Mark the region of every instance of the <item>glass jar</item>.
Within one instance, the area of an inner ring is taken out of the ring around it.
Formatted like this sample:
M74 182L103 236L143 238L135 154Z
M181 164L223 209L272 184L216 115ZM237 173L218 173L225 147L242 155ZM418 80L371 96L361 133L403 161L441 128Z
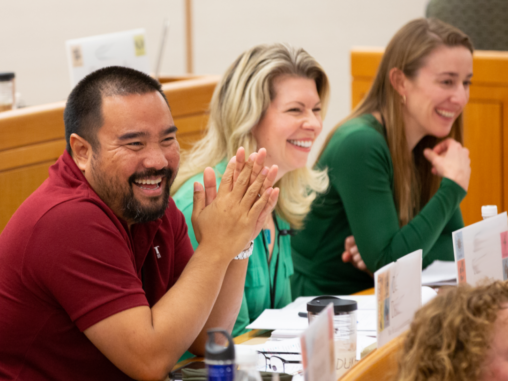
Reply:
M5 111L11 110L14 108L15 98L15 88L14 84L15 78L15 74L12 72L0 72L0 112Z
M309 325L325 307L331 303L333 304L334 310L333 325L334 323L334 340L335 362L336 377L339 378L350 369L356 362L357 334L357 301L343 299L332 296L320 296L307 303L308 319Z

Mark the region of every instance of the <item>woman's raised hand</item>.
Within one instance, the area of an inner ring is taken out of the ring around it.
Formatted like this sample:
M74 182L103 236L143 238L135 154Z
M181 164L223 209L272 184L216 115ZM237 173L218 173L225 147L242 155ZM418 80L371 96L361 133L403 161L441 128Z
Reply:
M469 150L453 139L448 138L435 146L432 150L428 148L424 150L424 156L433 164L432 173L439 176L448 178L455 182L467 191L469 183L471 171L470 165Z

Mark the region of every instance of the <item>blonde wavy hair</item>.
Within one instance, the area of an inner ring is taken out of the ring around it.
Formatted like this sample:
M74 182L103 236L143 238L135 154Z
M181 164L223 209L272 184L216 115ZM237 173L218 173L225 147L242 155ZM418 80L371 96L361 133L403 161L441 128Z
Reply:
M469 37L458 29L439 20L422 18L411 21L404 26L396 33L387 46L371 88L365 97L357 106L350 115L338 124L329 134L319 156L322 154L328 143L337 129L347 121L367 113L380 112L384 119L388 144L393 164L394 174L394 198L398 213L400 226L406 225L430 199L439 187L440 179L431 173L431 165L423 155L424 149L435 146L438 142L450 137L461 143L463 142L463 122L462 113L455 121L448 136L441 139L431 136L424 137L417 145L412 152L408 150L403 118L403 105L401 97L391 84L389 77L390 69L397 68L402 71L407 78L412 79L416 77L418 71L425 63L426 58L437 48L443 46L452 47L463 46L473 53L473 46Z
M491 284L474 288L468 285L462 285L443 292L423 307L416 313L409 332L406 337L400 356L398 374L395 381L477 381L484 371L486 359L494 333L493 328L499 311L508 300L508 282L497 281Z
M241 54L225 73L215 90L210 104L210 115L205 136L193 146L191 150L182 154L182 164L172 190L173 194L189 179L209 166L214 166L225 159L229 159L236 154L237 149L243 145L247 154L257 151L258 147L252 133L253 128L259 123L275 95L273 85L275 78L284 75L314 79L321 102L322 117L324 118L329 98L329 81L322 67L304 50L284 44L257 45ZM280 195L275 211L295 229L301 228L304 220L317 193L324 192L328 186L328 177L325 171L312 170L306 167L287 172L276 184L280 189Z

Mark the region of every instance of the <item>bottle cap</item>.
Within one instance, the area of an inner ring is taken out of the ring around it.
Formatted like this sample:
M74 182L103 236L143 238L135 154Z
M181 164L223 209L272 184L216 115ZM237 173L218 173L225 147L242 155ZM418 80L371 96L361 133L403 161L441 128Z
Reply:
M9 81L15 78L15 73L13 72L0 72L0 82L7 81Z
M258 352L252 346L244 345L235 345L235 363L238 365L257 365L258 361Z
M307 311L313 313L318 313L322 311L328 304L333 303L334 307L334 314L338 314L357 310L357 302L355 301L343 299L333 296L321 296L315 298L308 303L307 304Z
M498 214L496 205L485 205L487 206L482 206L481 210L482 214L482 218L487 218L492 217Z
M211 329L207 331L208 337L205 347L205 360L230 361L235 361L235 352L234 343L230 335L226 330L222 329ZM228 345L226 347L216 343L215 340L216 334L221 334L226 337L228 341Z

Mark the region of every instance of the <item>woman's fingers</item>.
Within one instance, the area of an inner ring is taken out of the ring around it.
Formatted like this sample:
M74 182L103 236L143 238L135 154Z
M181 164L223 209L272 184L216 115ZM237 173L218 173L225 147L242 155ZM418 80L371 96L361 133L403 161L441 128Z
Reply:
M264 166L264 162L266 158L266 149L262 148L257 153L257 155L253 161L254 161L254 163L252 171L250 180L250 184L252 184L255 180L258 175L263 168Z

